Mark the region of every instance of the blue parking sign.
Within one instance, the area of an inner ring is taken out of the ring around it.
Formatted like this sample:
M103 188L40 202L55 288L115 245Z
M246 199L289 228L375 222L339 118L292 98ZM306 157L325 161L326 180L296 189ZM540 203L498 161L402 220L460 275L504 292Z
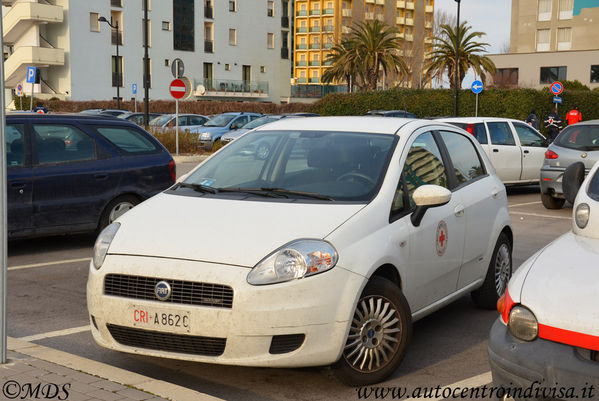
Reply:
M132 92L134 95L137 94L137 84L133 83L135 84L132 84Z
M29 83L33 83L35 82L36 74L36 67L30 66L27 67L27 71L26 82Z

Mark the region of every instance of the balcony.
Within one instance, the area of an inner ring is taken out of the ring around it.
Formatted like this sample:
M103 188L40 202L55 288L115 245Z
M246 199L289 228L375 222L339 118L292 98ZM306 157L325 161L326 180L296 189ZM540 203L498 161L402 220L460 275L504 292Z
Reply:
M405 24L405 17L396 17L396 23L397 25L401 25Z
M313 67L316 66L320 66L321 64L319 60L312 60L309 62L309 66Z
M307 45L304 43L300 43L296 44L296 49L301 50L305 50L307 49Z
M376 14L375 17L375 19L380 20L378 21L384 22L384 15L382 14Z
M405 36L403 32L398 32L400 33L396 33L395 36L397 38L404 39L404 35Z
M406 18L405 21L405 25L412 26L414 26L414 19L412 18Z
M214 42L212 41L205 41L204 44L204 49L205 53L213 53L214 51Z
M334 26L332 25L325 25L323 28L323 32L334 32Z
M47 48L36 46L23 46L17 48L5 61L4 67L5 69L5 83L7 88L14 88L26 75L27 66L60 66L64 65L64 49Z
M374 13L372 12L366 12L365 15L365 19L370 20L374 20Z
M291 85L291 96L297 98L320 98L330 93L347 93L347 85ZM305 77L301 83L298 77L296 84L301 84L305 83Z
M405 8L405 7L406 4L404 0L397 0L396 3L396 8L400 8L401 9Z
M352 16L352 9L347 8L342 10L342 15L343 17L347 17L351 18Z
M214 10L212 6L205 6L204 9L204 14L205 18L212 19L214 18L213 10Z
M259 81L253 82L251 81L235 80L205 79L203 80L194 82L194 87L201 85L205 86L206 91L203 96L208 97L214 97L253 98L267 98L269 93L269 82Z
M430 21L425 21L425 25L424 23L425 28L430 29L434 28L433 27L433 23Z
M407 41L411 41L410 42L414 40L414 35L412 34L406 34L405 36L405 40Z
M375 1L377 0L366 0L366 3L369 4L375 4Z
M320 78L316 77L311 77L313 78L309 78L309 83L320 83Z
M433 38L431 37L425 37L424 42L424 43L429 44L433 44Z
M320 26L313 26L309 28L311 33L315 32L319 32L321 31Z
M29 2L18 2L13 5L11 9L7 12L3 18L3 35L5 44L10 44L15 42L19 39L34 25L45 23L63 23L63 8L59 6Z
M282 16L281 19L281 27L284 28L289 28L289 17L287 16Z
M305 77L301 77L296 79L297 83L301 83L305 84L307 81Z
M332 65L332 61L325 61L323 64L323 66L327 66L327 67Z
M406 9L410 10L414 10L415 6L415 3L413 2L407 2L406 5Z
M309 49L313 50L315 49L319 49L321 48L319 43L312 43L309 45Z
M284 47L282 48L281 49L281 58L284 59L289 59L289 49L285 47Z
M348 34L352 32L351 28L347 26L342 26L342 34Z
M433 13L434 11L434 6L430 5L426 5L425 8L425 13Z
M334 44L333 46L333 43L325 43L323 46L324 49L329 49L333 48Z
M334 9L332 8L325 8L323 11L323 15L334 15Z
M307 10L299 10L298 12L297 10L296 16L299 17L306 17L307 15Z
M307 62L304 60L302 61L297 61L295 65L298 67L303 67L307 66Z
M297 28L297 33L307 33L307 27L303 27L299 26Z
M321 13L320 9L312 9L309 14L311 15L309 16L320 16L321 14Z
M375 0L375 3L378 5L385 5L385 0Z
M123 44L123 32L124 31L120 30L117 32L116 30L112 29L111 34L111 44L116 46L117 42L119 46L122 46Z

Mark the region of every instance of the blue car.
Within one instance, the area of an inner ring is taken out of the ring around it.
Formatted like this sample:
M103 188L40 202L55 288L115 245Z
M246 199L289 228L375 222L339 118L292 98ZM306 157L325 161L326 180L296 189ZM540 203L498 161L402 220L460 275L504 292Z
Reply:
M7 195L8 205L8 235L10 239L25 237L92 232L100 230L137 204L172 185L176 178L174 161L170 154L155 138L132 122L95 116L69 115L9 115L6 118Z
M220 141L221 136L229 131L239 129L251 121L262 116L262 114L241 112L231 112L220 114L207 121L203 126L191 132L195 132L199 134L199 146L206 150L213 150L217 141Z

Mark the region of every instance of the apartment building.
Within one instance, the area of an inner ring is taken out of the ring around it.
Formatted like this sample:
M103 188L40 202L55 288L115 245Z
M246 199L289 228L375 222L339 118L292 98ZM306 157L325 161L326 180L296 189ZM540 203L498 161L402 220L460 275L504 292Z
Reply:
M434 9L434 0L295 0L294 47L294 59L293 80L295 84L321 84L322 75L330 65L326 60L332 46L341 41L342 36L350 34L352 26L363 21L371 21L377 19L391 26L396 26L400 31L399 36L403 41L402 54L414 73L408 77L387 76L383 85L389 86L397 84L416 87L423 86L421 79L421 72L426 50L432 44Z
M289 73L291 67L289 51L289 0L262 0L255 2L239 0L148 0L149 49L150 65L150 99L172 99L168 88L172 80L171 63L177 57L186 65L184 74L194 86L189 99L247 100L279 102L289 97L290 90ZM5 75L7 88L15 88L20 82L30 92L31 84L25 84L27 66L40 67L42 80L33 87L37 98L57 98L75 100L105 100L116 99L116 86L120 87L120 97L127 100L136 97L141 100L143 91L143 71L144 39L143 0L3 0L3 17L5 52ZM133 93L133 83L138 86L137 97ZM112 26L100 20L103 16ZM119 49L118 58L116 54L117 42Z
M593 0L512 0L510 54L489 56L499 69L493 80L496 86L542 88L557 80L577 80L591 88L599 87L599 44L597 40L599 33L599 1Z

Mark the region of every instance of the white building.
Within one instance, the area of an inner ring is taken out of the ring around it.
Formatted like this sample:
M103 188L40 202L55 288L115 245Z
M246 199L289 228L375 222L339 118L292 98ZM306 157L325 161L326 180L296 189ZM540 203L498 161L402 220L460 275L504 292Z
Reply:
M290 93L289 27L289 8L287 0L148 0L150 78L151 82L150 99L171 99L168 88L172 80L171 61L177 57L184 62L186 77L193 83L192 99L229 99L279 102L288 98ZM22 82L26 93L31 93L31 84L25 84L27 66L36 66L41 68L41 82L33 87L37 98L57 98L70 100L108 100L116 98L116 85L121 71L120 97L127 100L133 97L132 84L138 84L137 100L143 99L143 0L3 0L3 26L6 58L5 67L6 87L12 89ZM106 23L98 21L98 17L104 17L119 29L119 34ZM119 47L119 60L116 56L117 37L121 39Z

